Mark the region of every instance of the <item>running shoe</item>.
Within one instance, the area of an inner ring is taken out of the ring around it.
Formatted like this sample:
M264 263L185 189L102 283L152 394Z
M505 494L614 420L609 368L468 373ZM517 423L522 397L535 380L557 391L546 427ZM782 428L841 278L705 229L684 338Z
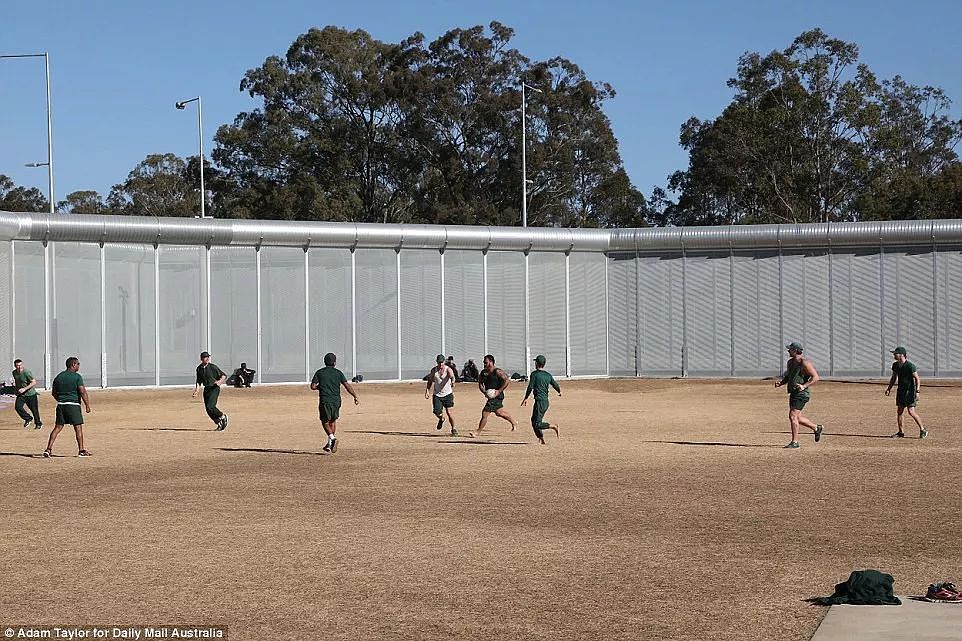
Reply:
M79 457L91 457L92 453L85 449L84 450L80 450L78 454Z
M322 449L322 451L326 452L330 452L331 450L331 442L329 439L328 441Z
M46 448L43 452L42 456L45 458L51 458L52 456L52 451Z
M436 427L437 430L441 430L443 428L444 422L443 418L439 418Z
M30 423L32 422L31 419L28 419L24 420L24 426L23 424L24 429L30 428L29 427Z
M451 430L451 436L454 437L460 436L460 434L457 429L453 428Z
M784 449L797 449L800 447L799 443L793 441L788 444L788 445L784 446Z
M900 431L896 433L892 435L891 434L891 438L904 438L905 436L904 432Z
M337 439L332 439L330 443L330 451L332 454L337 452Z
M923 439L927 437L928 435L928 433L926 429L921 429L920 432L920 439Z
M823 432L823 425L819 424L817 424L816 429L814 433L814 438L815 442L819 442L822 434Z

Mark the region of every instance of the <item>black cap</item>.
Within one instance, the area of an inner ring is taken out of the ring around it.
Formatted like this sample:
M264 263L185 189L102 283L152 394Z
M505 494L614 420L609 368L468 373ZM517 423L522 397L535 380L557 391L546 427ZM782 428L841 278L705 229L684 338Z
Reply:
M206 351L202 351L200 355L200 358L208 358L210 357L210 353Z

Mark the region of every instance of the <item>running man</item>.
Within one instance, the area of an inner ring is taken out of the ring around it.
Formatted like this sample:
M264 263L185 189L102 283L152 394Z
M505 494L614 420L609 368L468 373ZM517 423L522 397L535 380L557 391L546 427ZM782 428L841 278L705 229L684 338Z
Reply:
M543 435L543 429L552 429L560 439L559 425L544 422L543 418L549 407L549 386L554 388L557 392L559 397L562 395L560 387L552 375L544 369L547 358L543 355L539 355L534 359L536 370L530 376L525 396L520 405L525 406L530 395L534 392L534 404L531 417L531 423L535 434L542 445L546 445Z
M220 386L226 382L227 376L218 366L210 362L210 354L206 350L200 354L201 363L196 369L196 382L192 397L196 399L198 390L202 386L205 409L209 417L215 424L215 431L223 431L229 425L229 418L227 414L220 411L217 407L217 402L220 390Z
M775 388L787 384L789 396L789 419L791 430L791 442L785 446L786 450L800 448L797 438L799 424L813 430L815 442L820 440L823 430L823 425L814 423L802 414L802 410L810 399L809 388L820 380L818 373L811 361L803 357L803 346L795 341L786 346L789 356L786 368L786 372L782 379L775 382Z
M337 452L336 425L341 406L341 398L340 385L344 387L353 398L355 405L359 405L359 399L355 391L341 371L335 367L336 361L336 355L332 353L327 353L324 358L325 367L316 371L312 379L310 389L319 391L319 417L328 440L322 451L333 453Z
M903 438L903 414L906 408L920 430L920 438L926 438L928 434L915 408L917 404L920 387L920 377L915 364L907 360L907 353L904 347L899 346L892 350L894 361L892 367L892 375L884 395L889 396L894 385L898 384L896 396L898 432L891 437L896 438Z
M453 390L457 380L455 372L445 361L445 357L439 354L436 358L436 365L429 374L425 391L425 399L427 399L433 385L432 409L434 414L438 419L436 430L442 430L444 423L443 412L446 412L451 429L451 436L458 436L459 434L455 427L455 423L453 410L454 404Z
M32 421L34 425L34 429L38 430L42 428L42 421L39 410L39 400L36 388L37 382L31 371L25 368L21 359L15 359L14 364L13 376L16 390L15 410L24 422L23 427L27 429ZM29 409L29 413L25 410L24 405Z
M91 409L83 377L79 374L80 364L79 358L71 357L65 361L66 369L55 377L51 387L52 395L57 402L55 426L50 434L47 446L43 453L43 458L50 458L52 454L52 448L55 441L65 424L73 425L78 446L78 456L83 457L93 456L84 446L83 427L84 422L80 404L82 400L86 413L90 413Z
M469 432L469 438L479 436L485 427L490 413L494 413L511 424L511 431L516 430L516 424L513 418L503 409L504 393L510 383L508 375L501 369L496 367L494 357L489 354L484 357L484 364L478 383L479 390L487 399L482 411L481 418L476 432Z

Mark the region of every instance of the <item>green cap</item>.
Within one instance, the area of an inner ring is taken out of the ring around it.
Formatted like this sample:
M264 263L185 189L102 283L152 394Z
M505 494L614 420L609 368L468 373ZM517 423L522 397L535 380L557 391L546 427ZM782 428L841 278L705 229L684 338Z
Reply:
M892 350L892 354L897 355L907 355L907 352L905 348L901 346L899 346Z
M436 357L436 362L439 364L443 363L445 360L445 359L444 355L438 354Z
M533 359L536 364L536 365L541 366L543 367L546 363L546 357L543 355L538 355Z
M786 346L787 351L788 350L794 351L802 354L803 350L803 346L797 342L793 342Z

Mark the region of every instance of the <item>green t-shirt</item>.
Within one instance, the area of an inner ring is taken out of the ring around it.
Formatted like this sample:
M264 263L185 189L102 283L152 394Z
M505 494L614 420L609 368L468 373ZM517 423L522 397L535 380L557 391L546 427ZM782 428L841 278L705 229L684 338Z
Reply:
M24 369L21 373L14 369L13 374L15 385L18 390L30 384L35 378L30 370ZM26 396L36 396L37 392L36 387L32 387L21 395Z
M782 383L787 386L787 390L788 394L802 397L811 395L807 388L803 391L798 391L796 386L808 383L812 377L803 371L804 361L798 362L792 359L788 361L785 375L782 380Z
M205 387L211 387L215 385L218 380L224 376L224 372L219 367L212 363L205 365L201 364L197 366L196 373L196 383Z
M340 370L332 366L327 366L316 371L311 381L312 385L317 385L319 394L319 401L329 403L340 402L340 385L347 382L346 376Z
M533 392L535 400L548 400L549 386L553 388L560 393L560 386L549 372L542 370L536 370L530 374L527 390L525 396L526 397Z
M897 377L897 388L899 395L915 396L915 384L913 374L918 371L915 364L906 360L902 365L897 362L893 362L892 371Z
M73 372L66 370L57 375L53 381L51 390L54 397L58 403L70 403L79 404L81 400L79 388L85 385L83 378L78 372Z

